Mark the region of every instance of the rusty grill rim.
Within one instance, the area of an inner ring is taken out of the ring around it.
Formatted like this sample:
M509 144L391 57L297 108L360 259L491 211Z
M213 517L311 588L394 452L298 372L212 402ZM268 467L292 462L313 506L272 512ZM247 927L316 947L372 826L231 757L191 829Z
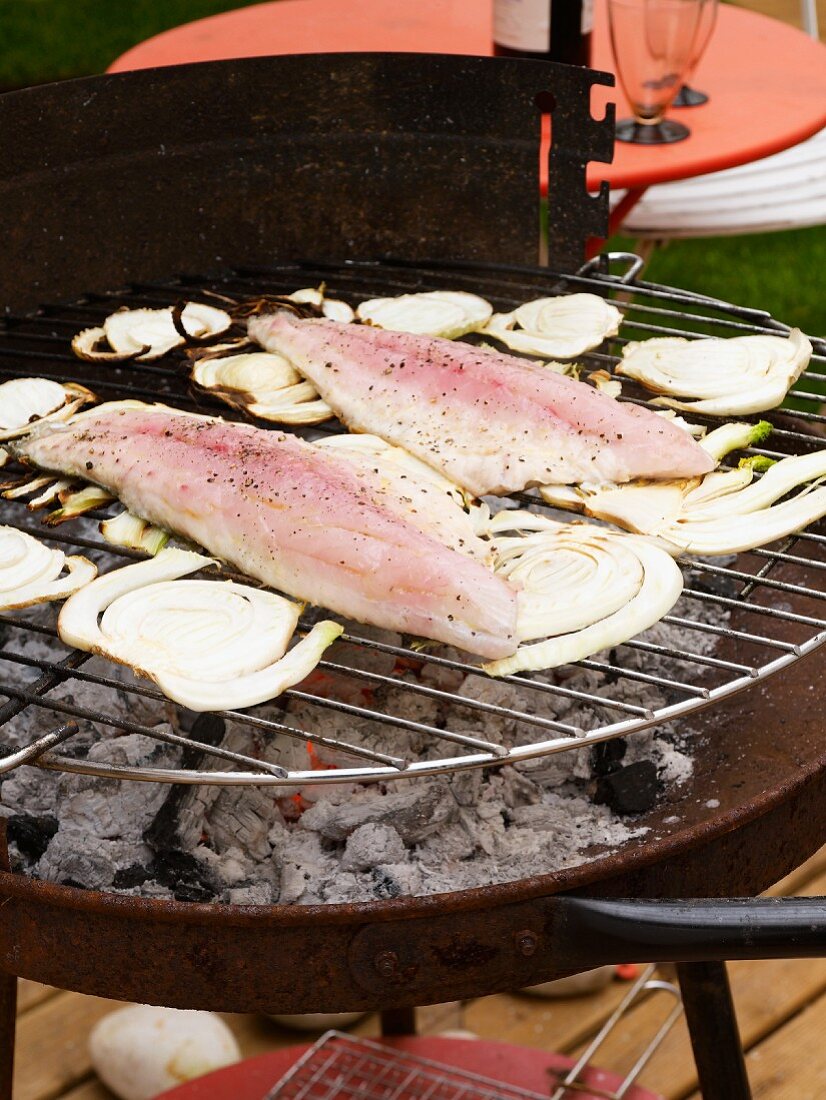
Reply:
M596 702L624 717L590 731L555 720L519 712L446 693L452 702L460 702L469 709L503 714L560 734L555 738L506 750L472 735L454 733L292 689L287 695L327 709L387 722L391 726L428 733L476 751L469 755L414 762L337 741L335 745L353 756L373 761L369 767L338 768L334 771L286 771L278 766L203 746L204 754L226 758L251 768L247 773L172 769L124 768L91 764L48 751L74 731L65 726L21 751L26 761L47 768L115 778L182 783L255 784L281 786L411 778L454 770L523 761L624 736L702 710L772 675L826 643L826 620L711 594L687 587L683 595L690 600L711 601L769 618L779 618L818 628L814 636L798 644L779 641L768 636L697 623L693 629L741 639L782 653L758 668L682 650L667 650L633 638L624 645L637 650L669 654L704 667L717 668L735 675L725 683L712 688L658 676L647 678L665 688L680 692L687 697L652 712L623 701L557 685L538 684L523 676L504 678L510 682L558 695ZM611 290L625 289L635 296L689 306L689 312L646 305L633 300L612 301L625 311L636 310L694 322L709 320L691 309L710 307L724 316L712 319L716 327L781 334L789 330L763 311L740 307L704 296L631 279L637 272L634 264L620 278L588 265L577 275L565 275L531 267L492 264L384 261L334 263L293 261L268 269L238 267L213 278L178 277L168 282L138 283L125 290L89 294L78 302L44 307L34 315L7 317L6 332L13 340L20 324L42 324L74 329L79 323L66 314L99 314L109 302L128 298L136 305L170 304L175 295L210 296L200 284L220 285L225 291L242 283L248 292L260 290L261 279L275 279L290 285L297 279L339 278L334 291L350 297L363 297L370 290L353 291L365 278L375 286L377 275L383 290L404 291L433 279L460 278L491 298L514 303L525 299L526 283L507 281L516 278L527 280L532 292L556 293L572 289L587 289L608 296ZM0 659L43 666L44 677L23 689L7 685L9 702L0 709L0 723L30 704L71 715L73 709L48 698L47 692L68 678L96 679L78 669L90 656L73 652L59 664L35 661L0 650ZM756 551L766 564L752 574L717 565L699 564L700 571L745 580L741 594L749 595L757 587L824 599L823 593L770 578L768 574L780 561L801 562L814 569L826 569L826 563L799 558L788 553L799 540L826 545L826 536L805 532L785 539L781 549ZM323 746L332 742L318 734L236 712L224 712L226 717ZM645 673L587 659L578 666L646 681ZM95 540L78 540L54 531L37 532L46 539L104 549L116 556L122 551ZM357 632L343 635L346 640L404 656L422 658L410 649L359 638ZM680 328L665 328L627 319L626 326L673 335L698 335ZM21 357L20 349L0 347L0 376L14 376L22 372L8 367L5 358ZM380 682L382 676L323 661L319 667L345 671L359 679ZM150 686L117 683L127 693L163 699L162 694ZM0 620L8 625L48 634L55 632L4 614ZM149 375L176 380L181 375L174 367L151 364ZM424 658L471 673L481 674L477 666L437 657ZM437 692L422 685L393 680L399 687L417 694L439 696ZM598 350L583 359L599 365L613 364L617 359ZM63 337L25 333L23 340L50 343ZM18 752L0 763L0 773L23 762ZM664 620L692 630L692 620L670 614ZM106 715L75 709L75 716L106 722ZM813 437L781 428L778 434L813 442ZM78 363L67 349L53 360ZM41 358L45 352L23 350L22 359ZM174 402L193 404L191 395L171 395ZM126 388L119 378L105 384L123 393ZM127 379L131 369L146 370L147 364L124 364ZM134 731L157 737L151 728L134 726ZM517 493L515 499L537 503L536 498ZM774 456L781 453L756 448L752 452ZM826 365L826 357L816 353L812 361ZM107 723L117 728L126 728L122 719ZM612 342L621 346L628 337L618 337ZM142 555L126 552L123 556L131 559ZM826 421L826 416L809 414L817 419ZM220 405L222 413L234 415ZM165 398L154 390L151 396ZM522 290L518 298L508 296Z

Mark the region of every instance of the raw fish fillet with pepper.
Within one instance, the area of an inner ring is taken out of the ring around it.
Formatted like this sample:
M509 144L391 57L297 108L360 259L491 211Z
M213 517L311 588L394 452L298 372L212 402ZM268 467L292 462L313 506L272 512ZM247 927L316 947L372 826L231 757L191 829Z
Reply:
M285 593L365 623L444 642L489 658L504 657L516 650L516 590L483 563L488 551L460 510L452 536L463 551L449 547L428 529L426 510L388 496L387 487L334 454L286 434L135 403L113 403L61 425L46 425L14 448L18 456L43 469L80 477L109 489L136 515L193 541L247 574Z
M515 492L534 485L693 477L709 472L715 463L686 431L651 411L616 399L532 361L454 341L320 319L301 319L282 309L250 318L248 335L267 350L283 355L304 375L351 430L371 433L407 449L477 496Z

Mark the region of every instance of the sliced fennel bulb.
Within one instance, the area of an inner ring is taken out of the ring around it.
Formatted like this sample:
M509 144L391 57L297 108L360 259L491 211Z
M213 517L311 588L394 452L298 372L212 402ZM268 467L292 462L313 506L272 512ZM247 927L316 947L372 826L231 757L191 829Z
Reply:
M682 593L683 578L671 555L644 539L586 524L563 524L533 513L505 510L492 519L488 525L497 553L497 570L519 586L517 632L522 643L512 656L482 666L492 676L509 675L520 671L548 669L587 658L600 650L623 643L660 620L671 608ZM517 532L503 537L501 531Z
M290 652L286 651L303 607L274 593L229 581L179 579L213 564L214 560L193 552L166 548L150 560L118 569L100 577L65 603L58 620L58 634L67 645L100 654L132 668L138 674L152 679L168 697L194 711L247 707L273 698L306 677L316 666L327 646L342 633L342 627L330 621L319 623Z
M800 330L792 329L787 338L773 335L753 335L729 338L688 340L677 337L656 338L627 344L615 372L638 381L648 389L662 395L654 403L682 410L716 416L744 415L772 409L781 403L810 360L813 345Z

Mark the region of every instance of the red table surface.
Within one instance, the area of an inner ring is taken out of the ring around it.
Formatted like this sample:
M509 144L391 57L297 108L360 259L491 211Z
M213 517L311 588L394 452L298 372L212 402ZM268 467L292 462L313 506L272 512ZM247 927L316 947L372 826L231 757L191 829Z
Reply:
M544 1095L550 1095L550 1085L556 1078L549 1071L564 1075L573 1063L571 1059L553 1053L495 1042L429 1037L410 1037L382 1041L385 1045L459 1069ZM161 1100L261 1100L267 1093L309 1047L303 1045L280 1049L217 1071L164 1093ZM622 1078L602 1070L589 1068L583 1075L583 1081L604 1094L618 1088ZM626 1100L663 1100L660 1096L634 1086L626 1095ZM576 1092L580 1100L598 1100L591 1092Z
M668 146L646 147L617 143L613 165L591 164L588 176L589 188L606 178L614 188L643 187L747 163L796 144L826 126L826 47L793 27L758 14L721 4L715 33L692 81L712 97L706 106L673 112L693 130L690 139ZM110 72L230 58L303 53L393 51L488 55L491 48L491 0L319 0L278 0L232 11L177 27L133 47L110 65ZM604 0L596 0L593 65L597 68L612 70ZM630 113L621 89L594 89L594 112L599 115L605 102L616 98L618 118Z

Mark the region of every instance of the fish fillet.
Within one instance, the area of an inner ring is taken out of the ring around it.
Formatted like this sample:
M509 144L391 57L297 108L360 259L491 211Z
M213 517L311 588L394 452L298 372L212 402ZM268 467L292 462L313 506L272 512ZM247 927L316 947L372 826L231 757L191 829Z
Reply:
M524 359L448 340L326 320L299 319L284 310L251 318L248 325L249 336L269 351L284 355L315 387L344 423L354 431L373 433L412 452L476 495L514 492L533 485L697 476L712 470L714 463L707 453L682 429L646 409L617 401L591 387Z
M287 434L125 402L104 407L64 425L46 428L16 446L16 454L41 468L82 477L110 489L133 513L202 545L207 551L276 589L359 621L452 644L485 657L507 656L516 649L516 590L467 553L449 548L426 530L426 516L416 526L401 508L395 511L382 502L381 494L346 461Z

